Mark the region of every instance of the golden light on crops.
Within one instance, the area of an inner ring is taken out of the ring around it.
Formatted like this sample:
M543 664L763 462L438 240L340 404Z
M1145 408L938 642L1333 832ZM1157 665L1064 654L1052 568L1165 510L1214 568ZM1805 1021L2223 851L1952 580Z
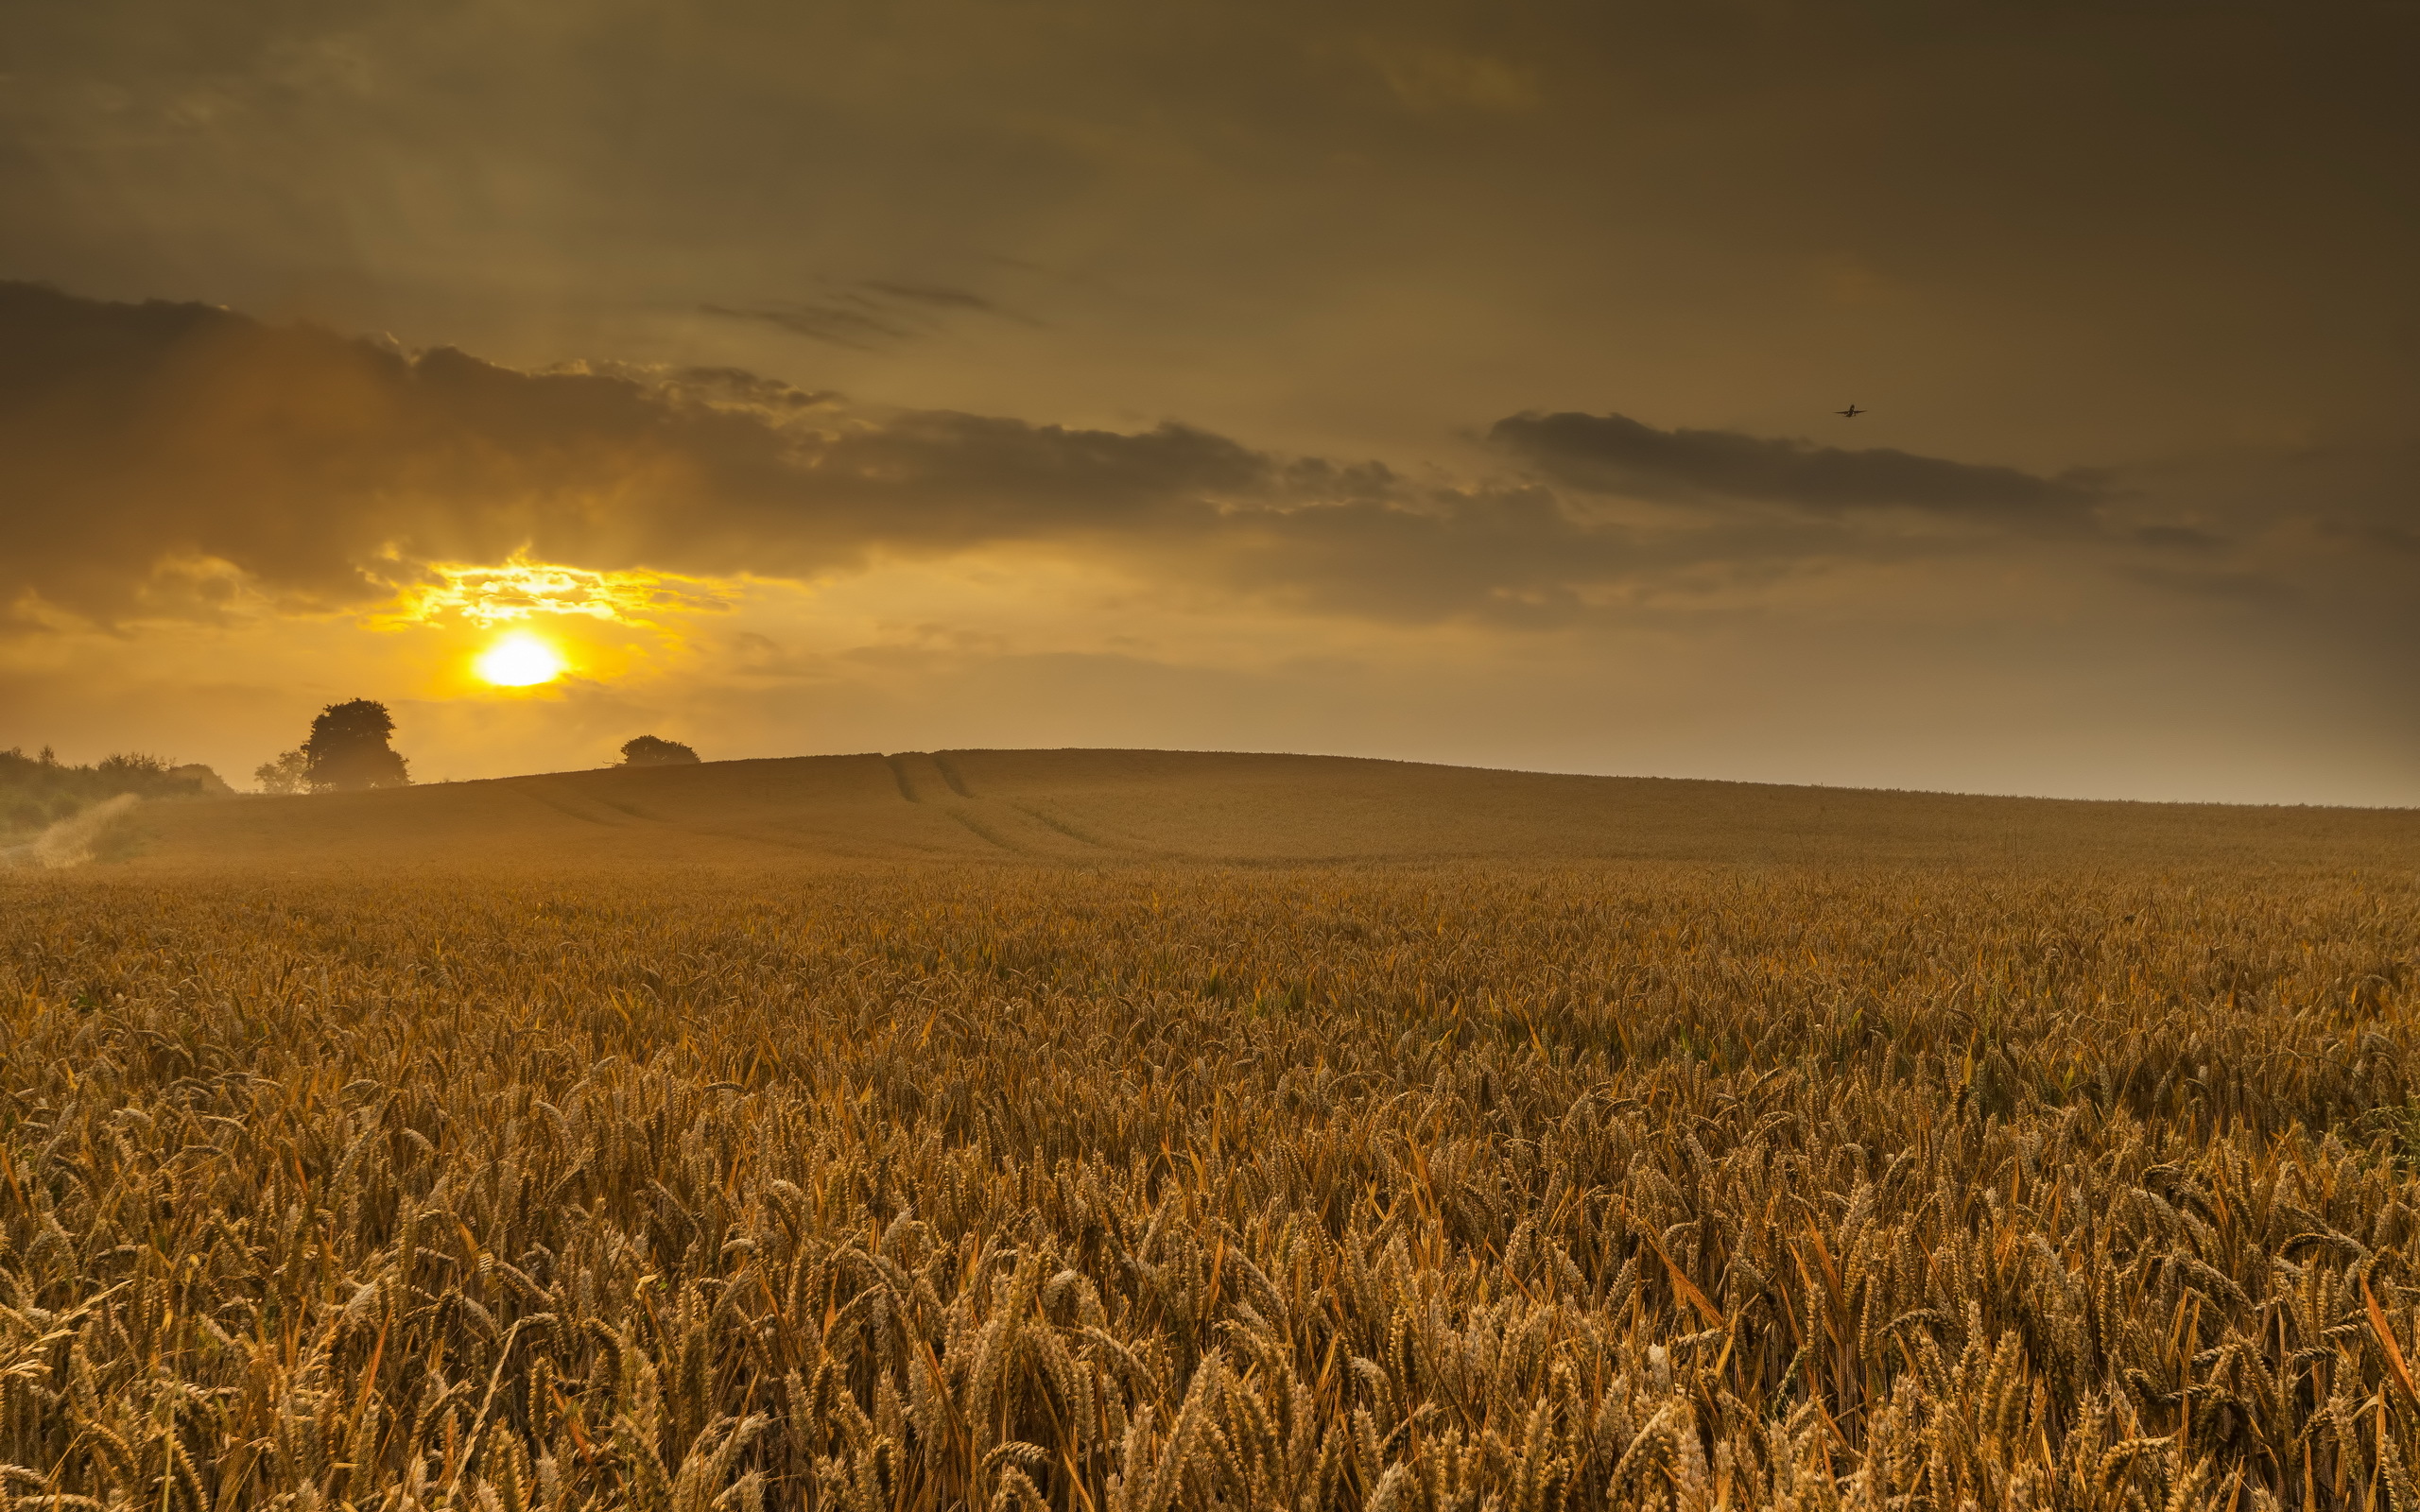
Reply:
M477 656L473 668L482 680L499 687L527 687L551 681L567 669L564 659L555 645L542 637L527 630L514 630L498 638Z
M628 825L629 778L598 771L375 804L329 802L161 805L211 868L17 887L0 912L2 1106L21 1115L0 1141L1 1486L23 1505L327 1506L440 1478L467 1507L1206 1508L1476 1509L1471 1487L1527 1486L1502 1512L1644 1508L2400 1509L2420 1446L2409 1388L2415 1326L2412 942L2420 912L2395 816L2135 816L2126 840L2063 806L2009 807L2027 869L1977 864L1967 827L1930 798L1856 794L1860 810L1789 861L1728 795L1660 799L1688 861L1488 861L1434 850L1468 791L1564 837L1629 833L1571 810L1574 778L1441 790L1439 769L1202 786L1079 752L768 765L745 785L695 766L651 774L687 823ZM767 872L756 855L774 812L835 821L840 793L900 859ZM1221 857L1317 854L1293 816L1317 814L1405 861L1248 868L1078 838L1203 835ZM949 830L999 855L1010 817L1071 850L977 867L923 847ZM227 850L230 834L342 837L302 875L302 849Z

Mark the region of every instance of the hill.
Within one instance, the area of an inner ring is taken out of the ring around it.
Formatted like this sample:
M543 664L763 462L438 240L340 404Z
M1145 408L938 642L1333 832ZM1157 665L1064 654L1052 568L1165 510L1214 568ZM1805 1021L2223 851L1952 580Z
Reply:
M2056 800L1501 771L1337 757L1124 750L965 750L719 762L699 765L559 773L362 793L149 806L139 818L139 864L402 865L475 861L621 865L912 858L1071 863L1187 861L1237 864L1488 859L1966 863L2224 862L2399 865L2420 861L2420 812Z

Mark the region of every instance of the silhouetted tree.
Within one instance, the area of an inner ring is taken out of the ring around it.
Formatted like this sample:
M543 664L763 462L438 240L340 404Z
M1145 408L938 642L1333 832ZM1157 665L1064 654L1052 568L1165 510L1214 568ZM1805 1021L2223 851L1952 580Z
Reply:
M299 748L283 752L271 761L260 765L253 774L263 793L285 795L304 793L309 789L309 758Z
M357 699L346 703L327 706L314 721L309 738L301 747L306 761L305 776L312 789L343 791L409 784L406 759L392 750L388 743L394 725L385 705L372 700Z
M691 747L685 744L663 739L650 735L643 735L627 742L621 748L624 765L634 766L689 765L700 765L700 759Z

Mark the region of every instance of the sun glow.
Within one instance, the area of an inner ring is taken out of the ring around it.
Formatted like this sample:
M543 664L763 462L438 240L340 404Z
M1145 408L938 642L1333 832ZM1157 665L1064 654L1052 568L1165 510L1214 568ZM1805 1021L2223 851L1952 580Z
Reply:
M623 625L652 625L665 616L728 610L738 601L739 584L648 571L597 571L516 559L494 567L432 562L422 567L431 579L407 588L390 616L395 623L426 623L457 619L483 626L527 620L540 614L577 616Z
M516 630L501 636L477 657L474 664L476 675L487 683L502 687L527 687L551 681L566 670L563 657L552 644L527 630Z

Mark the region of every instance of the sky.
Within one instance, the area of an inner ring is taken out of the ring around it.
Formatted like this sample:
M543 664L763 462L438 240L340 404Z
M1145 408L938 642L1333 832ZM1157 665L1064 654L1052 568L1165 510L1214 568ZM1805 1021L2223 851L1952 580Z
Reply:
M2420 9L2406 0L1596 4L936 0L891 3L23 0L0 33L0 746L204 761L241 784L336 700L384 700L420 781L595 766L647 732L719 758L974 747L1106 746L1331 752L1538 769L2152 799L2420 805L2420 125L2407 88Z

